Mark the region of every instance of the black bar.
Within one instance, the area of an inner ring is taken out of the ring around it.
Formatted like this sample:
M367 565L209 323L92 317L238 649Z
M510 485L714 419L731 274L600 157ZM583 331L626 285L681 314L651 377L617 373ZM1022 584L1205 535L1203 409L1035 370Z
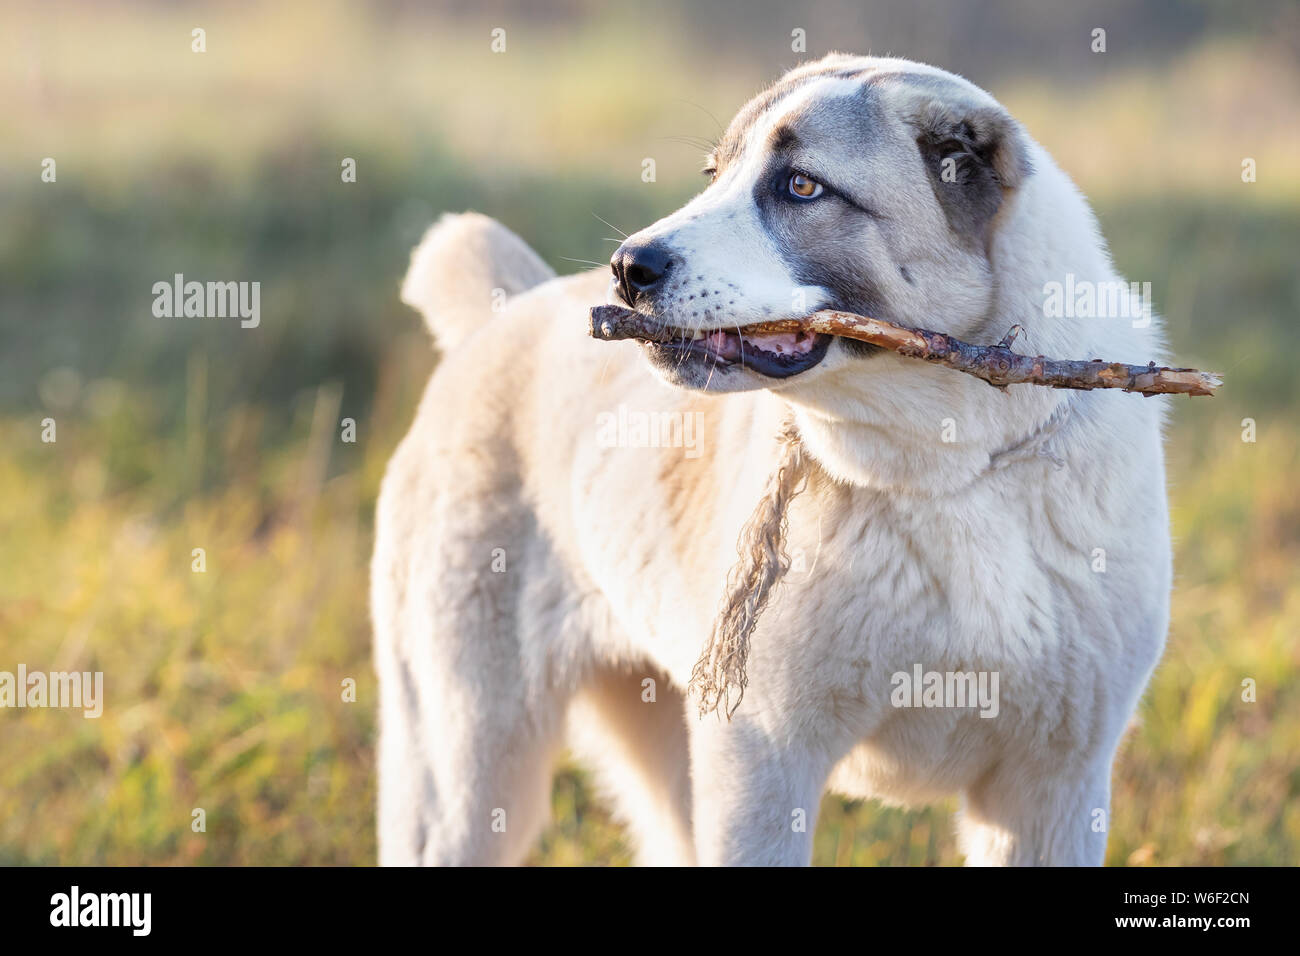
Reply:
M991 933L1070 941L1095 938L1184 941L1193 935L1229 945L1259 930L1276 934L1288 926L1281 912L1294 893L1293 869L1196 869L1010 870L932 869L764 872L750 870L665 872L653 870L542 872L538 870L438 870L190 868L0 868L0 926L5 942L107 941L224 944L375 942L377 934L413 934L423 949L451 945L467 931L493 942L514 932L540 942L547 936L583 939L588 930L624 924L628 940L682 940L682 931L697 924L732 939L784 928L810 943L847 932L866 946L885 929L900 931L921 942L949 939L988 946ZM85 917L119 909L119 926L53 926L52 921L67 920L74 885ZM111 899L101 908L102 894L149 894L148 934L135 935L143 927L144 897Z

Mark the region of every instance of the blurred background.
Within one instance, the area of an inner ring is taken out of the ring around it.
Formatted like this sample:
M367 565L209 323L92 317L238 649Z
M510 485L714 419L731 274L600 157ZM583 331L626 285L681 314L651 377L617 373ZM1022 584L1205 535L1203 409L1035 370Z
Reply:
M6 3L0 19L0 669L104 671L106 707L98 721L69 710L0 711L0 864L368 864L373 862L375 683L368 654L367 571L376 486L438 356L396 293L412 245L439 211L476 208L512 226L562 274L608 260L612 227L630 233L672 210L699 189L702 149L749 96L795 63L833 49L909 56L963 73L1001 99L1090 196L1123 274L1151 285L1178 363L1225 372L1228 386L1214 400L1175 400L1168 448L1177 572L1169 646L1116 767L1109 864L1295 864L1300 861L1300 501L1297 454L1300 197L1300 7L1289 0L912 2L450 2L158 3ZM949 864L961 861L949 826L956 803L912 812L826 798L815 839L817 864ZM554 819L533 862L615 864L629 861L628 844L580 770L567 764L554 785ZM260 281L262 323L153 317L153 282L187 279ZM357 442L339 441L341 418L356 419ZM57 442L42 443L40 422L56 419ZM206 573L190 570L195 547L206 549ZM193 809L206 810L206 833L191 832ZM806 30L806 54L792 52L792 30ZM343 159L356 160L356 183L341 181ZM193 29L205 30L206 53L191 52ZM505 52L491 52L492 29L505 29ZM1243 159L1255 159L1257 182L1242 182ZM642 182L643 159L656 160L656 182ZM44 159L56 160L56 182L41 181ZM1091 51L1096 27L1106 29L1106 52ZM356 703L340 699L345 679L356 680ZM1240 699L1246 678L1257 682L1257 701ZM1244 418L1257 423L1254 443L1242 441Z

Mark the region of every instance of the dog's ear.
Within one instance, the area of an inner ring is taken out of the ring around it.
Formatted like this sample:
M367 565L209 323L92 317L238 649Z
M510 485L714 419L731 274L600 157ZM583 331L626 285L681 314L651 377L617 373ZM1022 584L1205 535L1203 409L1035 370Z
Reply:
M1032 172L1018 124L1003 110L994 106L955 107L931 100L918 110L914 122L917 143L934 191L953 230L982 244L987 242L990 227L1009 190L1014 189Z

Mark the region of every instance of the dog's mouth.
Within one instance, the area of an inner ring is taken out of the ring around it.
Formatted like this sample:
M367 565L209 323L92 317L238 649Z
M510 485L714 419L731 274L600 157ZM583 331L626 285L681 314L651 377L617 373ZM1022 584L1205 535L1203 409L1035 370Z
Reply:
M818 364L826 355L833 336L809 331L750 333L743 326L736 329L688 330L683 329L669 330L669 337L643 343L653 358L681 365L690 362L698 362L717 369L746 368L770 378L788 378L808 370Z

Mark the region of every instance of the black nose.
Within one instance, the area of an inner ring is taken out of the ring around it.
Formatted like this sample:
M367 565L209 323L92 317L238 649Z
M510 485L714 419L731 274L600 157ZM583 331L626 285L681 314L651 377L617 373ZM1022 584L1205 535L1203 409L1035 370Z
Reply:
M639 300L650 296L659 289L671 269L673 260L667 250L655 243L643 245L629 245L625 242L615 252L611 260L611 266L621 296L629 306L635 306Z

